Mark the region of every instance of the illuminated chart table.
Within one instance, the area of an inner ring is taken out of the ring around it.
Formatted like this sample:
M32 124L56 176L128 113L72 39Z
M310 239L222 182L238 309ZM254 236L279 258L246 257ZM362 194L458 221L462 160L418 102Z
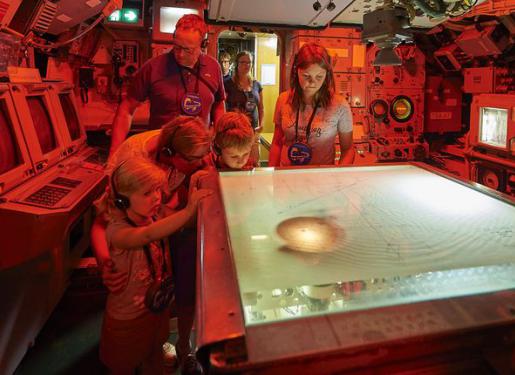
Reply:
M200 260L199 264L198 329L200 353L209 358L213 371L307 371L311 373L358 368L366 363L382 366L389 361L402 360L408 368L422 368L416 357L433 357L459 348L461 355L467 356L466 350L484 346L502 332L515 332L515 205L491 191L450 179L412 164L341 168L262 170L223 173L211 176L203 184L217 190L215 197L203 203L199 220ZM319 368L320 358L324 358L328 369ZM460 362L460 354L452 360Z

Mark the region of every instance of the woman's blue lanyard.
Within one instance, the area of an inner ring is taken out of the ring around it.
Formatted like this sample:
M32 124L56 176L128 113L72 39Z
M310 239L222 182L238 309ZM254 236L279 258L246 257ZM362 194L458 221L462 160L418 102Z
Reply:
M311 130L311 125L319 105L319 104L317 100L315 107L314 107L307 126L306 131L306 144L308 144ZM300 106L299 104L299 108L297 110L295 126L295 143L299 142L298 141L298 126L299 120Z

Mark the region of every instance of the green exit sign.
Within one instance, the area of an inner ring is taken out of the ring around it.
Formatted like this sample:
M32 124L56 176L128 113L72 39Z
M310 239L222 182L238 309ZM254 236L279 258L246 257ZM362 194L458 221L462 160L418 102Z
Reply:
M122 9L114 11L108 18L109 23L110 22L123 23L138 23L139 19L139 11L138 9L126 8L122 8Z

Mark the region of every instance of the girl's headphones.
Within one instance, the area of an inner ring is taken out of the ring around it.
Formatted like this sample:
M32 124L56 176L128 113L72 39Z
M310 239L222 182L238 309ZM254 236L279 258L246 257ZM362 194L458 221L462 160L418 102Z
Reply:
M117 190L115 180L119 170L126 163L128 159L123 161L113 170L113 171L111 175L111 189L114 197L113 200L115 207L123 211L127 210L130 206L130 199L126 196L122 194L120 194Z
M175 129L173 131L169 139L168 144L167 146L162 147L160 151L159 150L156 157L156 161L160 161L159 160L160 155L163 155L167 157L171 157L175 155L174 142L175 137L181 125L177 125Z
M172 148L165 146L160 150L160 152L158 154L158 160L160 155L163 155L167 157L171 157L175 154Z

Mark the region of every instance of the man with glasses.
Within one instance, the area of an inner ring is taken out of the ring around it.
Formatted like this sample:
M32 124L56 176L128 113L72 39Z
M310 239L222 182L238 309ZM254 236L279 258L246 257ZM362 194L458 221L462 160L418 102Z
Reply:
M173 39L173 47L170 52L150 59L136 72L125 97L118 106L113 125L110 153L111 157L124 141L130 129L133 115L136 109L146 100L150 100L150 110L149 129L157 129L182 115L201 118L205 132L225 111L225 94L220 67L216 59L202 53L207 41L207 26L199 16L190 14L180 18L177 24ZM196 233L194 229L179 234L179 238L173 238L172 262L181 268L183 277L174 273L176 285L176 300L178 319L179 342L177 348L182 374L201 373L201 369L197 363L189 345L189 338L194 317ZM185 152L178 149L158 149L159 160L168 157L173 167L186 176L182 185L187 188L189 180L193 173L204 166L203 160L209 152L209 145ZM103 280L111 291L115 285L123 283L123 279L107 268L103 273ZM92 230L92 238L102 238L101 223L96 223ZM180 130L172 140L172 144L179 140Z
M110 154L112 155L125 139L130 129L133 115L136 109L146 100L150 100L150 110L149 129L157 129L179 115L198 116L203 120L208 128L225 112L225 94L220 67L217 60L201 52L207 41L207 26L199 15L188 14L179 19L174 33L172 50L168 53L153 58L148 61L136 72L125 97L118 107L113 124Z

